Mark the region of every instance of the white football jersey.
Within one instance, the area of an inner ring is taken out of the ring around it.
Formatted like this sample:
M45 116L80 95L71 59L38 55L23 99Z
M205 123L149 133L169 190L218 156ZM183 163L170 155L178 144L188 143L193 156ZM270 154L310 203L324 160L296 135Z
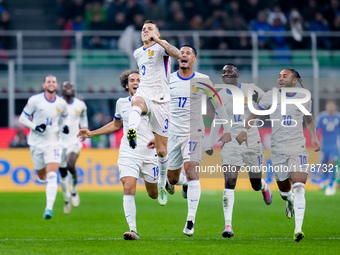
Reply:
M84 128L88 128L87 109L85 103L77 98L74 97L72 103L68 103L65 101L67 105L67 108L69 116L69 134L67 134L61 133L61 141L64 148L66 148L72 144L77 143L81 144L81 141L76 137L79 131L79 127Z
M231 134L232 140L230 143L239 145L236 139L237 136L245 125L244 124L247 119L251 113L248 107L248 102L250 99L255 109L256 105L264 95L264 91L252 83L239 83L239 87L242 91L244 96L244 114L242 115L238 114L234 115L233 112L233 97L231 92L227 89L221 89L218 93L220 96L223 104L226 110L228 117L228 121L231 126ZM248 141L248 147L253 147L262 146L261 141L258 129L256 127L252 127L247 131ZM252 98L248 98L248 90L252 90ZM241 146L246 147L245 142ZM217 130L219 130L220 124L219 126Z
M281 92L277 91L278 95L277 97L278 101L277 109L270 116L273 123L272 125L271 146L271 152L279 154L286 154L291 155L306 150L306 140L304 136L303 129L303 122L304 114L296 106L292 104L288 104L286 107L286 115L281 115ZM270 90L264 95L258 104L258 108L261 110L265 109L270 109L272 105L273 90ZM292 95L286 97L295 98L303 98L306 96L302 93L295 93ZM312 106L311 100L302 105L311 113L311 104ZM280 121L273 121L278 120Z
M198 90L197 92L193 92L190 84L190 80L194 78L204 78L208 80L209 78L207 75L202 74L198 72L194 72L192 76L188 78L181 78L178 71L171 74L170 79L170 93L171 97L170 104L170 123L169 132L174 135L181 136L187 136L194 133L195 134L199 133L203 135L204 133L205 127L203 122L203 118L201 110L202 95L204 94L208 95L202 90ZM212 84L210 80L209 81L210 85Z
M44 132L41 133L32 129L28 136L28 143L30 146L34 146L42 148L46 146L60 144L60 134L59 121L61 117L66 118L68 113L66 103L61 97L57 96L53 102L46 100L45 93L41 93L30 97L23 111L26 115L32 117L32 122L36 125L46 124L46 128Z
M169 83L170 69L170 58L163 47L157 43L154 43L153 45L147 48L141 47L134 51L134 56L138 65L139 69L140 79L140 84L137 93L150 100L155 101L161 103L170 101Z
M137 146L134 150L130 147L126 135L129 128L128 122L130 111L132 109L130 96L125 98L119 98L116 104L116 109L114 117L116 119L123 119L123 132L124 134L121 140L121 143L119 151L119 156L122 157L122 156L146 159L154 159L156 154L156 149L148 149L147 145L150 140L154 139L154 135L149 128L149 118L146 116L141 116L141 120L140 125L138 130L137 141Z

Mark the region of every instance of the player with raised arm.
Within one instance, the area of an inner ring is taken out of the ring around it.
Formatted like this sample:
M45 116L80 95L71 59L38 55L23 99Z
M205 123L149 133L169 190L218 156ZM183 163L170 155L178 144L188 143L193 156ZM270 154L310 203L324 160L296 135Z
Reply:
M171 74L170 79L170 91L171 97L170 106L171 120L169 130L169 146L168 144L169 156L168 179L171 185L183 185L184 195L188 203L188 213L185 226L183 232L185 235L192 236L194 232L194 226L197 209L201 193L201 188L199 180L199 174L196 170L196 168L202 160L203 140L205 129L201 112L202 95L207 93L205 91L198 89L200 82L209 83L209 86L213 86L208 76L200 73L193 70L193 65L196 61L197 52L195 48L189 45L185 45L180 49L182 57L178 60L179 66L179 70ZM225 125L225 133L220 140L225 143L230 141L230 126ZM226 113L221 105L217 103L216 110L223 120L226 118ZM186 173L186 177L181 173L182 165L184 165L184 169Z
M151 130L154 134L155 138L155 147L158 155L160 176L158 186L158 191L159 195L158 200L161 205L167 204L167 194L165 188L167 175L168 161L167 145L168 139L168 134L170 111L169 105L170 97L169 85L170 67L170 60L169 56L176 58L180 58L180 51L175 47L171 45L164 40L159 39L160 34L157 26L152 20L145 20L141 33L141 38L143 42L143 46L134 51L134 56L138 64L141 83L137 91L132 100L132 109L129 116L129 129L127 133L127 137L130 147L134 148L138 146L137 139L137 134L141 133L138 129L141 121L141 115L148 115L150 123Z
M308 153L306 149L306 140L303 133L303 120L305 120L307 130L312 138L312 144L315 151L320 151L320 145L316 133L316 127L311 113L311 99L302 105L308 112L305 113L293 104L286 104L286 115L281 115L280 109L275 111L270 115L272 122L271 151L271 158L277 182L282 199L286 201L286 214L289 219L295 214L295 227L293 240L298 242L305 237L302 228L306 203L305 196L305 185L308 175ZM277 104L281 104L281 88L294 88L298 82L302 85L300 74L294 69L285 69L280 72L278 80L279 90L277 97ZM257 109L263 110L272 108L274 91L270 90L265 94L257 105ZM246 131L250 129L251 120L258 118L256 114L252 113L248 118L245 124L245 129L238 135L236 139L240 144L245 141L247 143L248 136ZM298 92L287 92L286 97L292 99L300 99L305 97L304 93ZM291 189L293 185L294 195ZM249 140L254 138L249 136ZM280 120L275 122L273 120Z
M76 137L80 128L88 128L87 107L83 101L75 97L75 91L74 86L70 81L65 81L62 85L62 97L66 102L70 121L69 130L69 135L61 134L61 140L63 148L62 155L62 159L59 167L60 175L60 185L62 188L65 203L64 206L64 213L66 214L70 213L71 209L71 202L74 207L79 206L80 200L78 192L76 187L77 183L77 172L75 166L76 161L79 155L82 145L81 141ZM68 173L69 171L72 177L71 188L71 193L69 189L69 184Z
M334 195L336 192L336 185L334 185L335 173L335 167L337 164L339 156L339 152L337 142L338 138L340 134L340 114L337 110L337 108L335 100L327 100L325 108L327 109L320 113L319 120L317 124L317 131L321 129L322 137L321 162L322 166L326 166L327 170L324 174L325 176L322 181L326 180L328 177L328 184L325 191L325 195ZM324 170L324 167L321 168Z
M136 219L136 213L135 196L137 180L139 176L143 177L148 195L155 200L158 196L157 184L159 171L156 150L147 148L147 143L155 137L149 128L149 119L146 115L141 117L139 129L140 133L137 139L138 146L134 149L129 147L126 135L128 131L128 123L129 115L132 109L131 103L131 99L136 92L140 82L138 70L127 70L121 74L120 79L121 86L129 92L129 96L118 100L116 104L116 109L113 121L102 127L93 131L86 129L81 129L77 136L83 139L97 136L114 132L120 129L123 124L123 135L119 151L118 165L121 179L124 189L123 204L125 216L130 229L130 231L124 233L124 240L139 240L139 235L137 234Z
M52 75L49 75L44 78L43 88L45 92L30 97L18 120L24 125L31 129L28 139L28 143L30 147L31 155L34 166L37 172L38 180L43 183L47 183L46 188L46 207L43 216L46 219L51 219L52 217L53 206L57 195L57 174L60 162L61 162L61 154L60 131L66 134L69 133L66 102L61 98L56 95L58 86L56 77Z
M262 163L264 150L261 141L258 129L255 126L249 129L248 134L252 139L247 148L245 144L240 146L235 139L242 129L244 121L251 114L247 106L244 115L233 115L233 99L232 92L228 89L222 89L218 92L228 115L228 121L232 124L231 131L232 141L224 145L221 152L222 160L222 167L228 170L224 171L225 187L223 194L223 207L225 222L225 228L221 235L225 238L235 236L232 227L232 218L234 202L234 192L239 172L242 167L246 166L252 187L256 191L261 190L265 203L270 206L272 199L272 194L270 188L262 177ZM232 85L240 89L246 96L244 100L245 107L250 99L255 105L265 93L253 83L238 83L239 74L238 68L234 64L228 63L222 68L222 79L225 84ZM213 146L216 140L221 124L212 125L209 140L209 144L206 153L211 156L213 152ZM247 98L248 90L252 90L252 98ZM216 120L219 117L215 116Z

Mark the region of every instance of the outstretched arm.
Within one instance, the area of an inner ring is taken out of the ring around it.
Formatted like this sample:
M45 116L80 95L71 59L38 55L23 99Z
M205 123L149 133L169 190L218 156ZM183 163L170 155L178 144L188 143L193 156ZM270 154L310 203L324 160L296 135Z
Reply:
M77 137L83 140L86 138L90 138L101 135L106 134L108 134L116 131L119 130L122 125L123 121L122 120L114 119L113 121L98 129L91 131L90 131L87 129L80 129L77 135Z
M319 151L321 148L320 142L318 140L316 130L316 126L312 116L310 115L305 115L304 118L306 123L306 127L309 134L311 135L312 139L312 144L315 151Z

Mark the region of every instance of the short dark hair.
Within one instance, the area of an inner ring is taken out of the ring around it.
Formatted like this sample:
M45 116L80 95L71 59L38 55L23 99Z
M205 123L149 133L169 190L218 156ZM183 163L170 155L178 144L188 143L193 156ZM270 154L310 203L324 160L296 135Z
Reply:
M196 47L195 49L192 45L186 44L185 44L181 46L181 48L186 47L187 47L191 48L196 58L197 56L197 52Z
M124 91L128 91L128 87L127 89L126 87L128 83L128 79L131 74L136 73L134 74L139 74L139 71L137 70L127 70L123 72L120 76L120 78L119 76L121 86L126 90Z
M151 24L155 25L155 26L157 29L158 31L159 29L156 23L152 20L146 20L145 19L144 24Z
M237 67L237 66L232 63L228 63L224 65L222 69L223 72L224 67L229 65L234 67L237 71L239 74L239 71Z
M52 74L49 74L45 76L43 82L44 84L46 82L46 78L49 77L55 77L56 79L56 76Z
M302 83L302 79L299 73L299 72L294 69L290 68L291 69L284 69L287 70L294 74L295 78L297 78L298 82L300 83L301 87L303 87Z

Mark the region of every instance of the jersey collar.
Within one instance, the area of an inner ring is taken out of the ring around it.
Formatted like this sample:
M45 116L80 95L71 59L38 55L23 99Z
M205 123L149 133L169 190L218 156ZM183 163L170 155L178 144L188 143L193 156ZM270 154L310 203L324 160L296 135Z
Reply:
M229 94L233 94L229 91L231 90L226 89L226 92ZM241 89L241 83L239 83L239 89Z
M177 71L177 75L179 79L184 80L188 80L192 79L195 75L195 71L194 71L192 76L187 78L183 78L179 75L179 71Z
M156 44L156 41L155 43L148 47L149 48ZM144 51L148 48L144 48L144 47L143 45L143 51Z

